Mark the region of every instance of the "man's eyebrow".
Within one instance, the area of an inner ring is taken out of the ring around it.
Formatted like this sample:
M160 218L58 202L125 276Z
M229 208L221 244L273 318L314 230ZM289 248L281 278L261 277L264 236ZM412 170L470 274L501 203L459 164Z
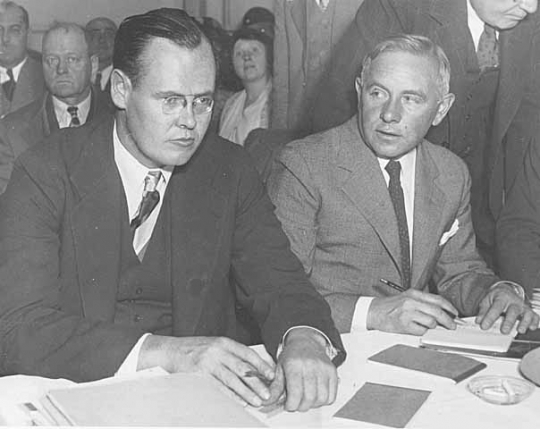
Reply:
M156 98L164 98L176 96L179 97L186 97L193 96L194 98L198 98L207 96L211 97L215 94L214 93L213 91L207 91L202 93L196 94L183 94L173 91L160 91L155 93Z

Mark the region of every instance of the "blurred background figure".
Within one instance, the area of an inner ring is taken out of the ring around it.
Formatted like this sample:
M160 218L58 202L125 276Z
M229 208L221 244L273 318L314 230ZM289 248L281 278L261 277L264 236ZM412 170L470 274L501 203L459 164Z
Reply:
M274 4L275 23L274 60L271 127L275 129L286 129L298 135L307 135L311 128L311 109L319 91L319 86L329 68L331 56L340 40L350 26L363 0L276 0ZM354 89L352 79L349 86Z
M216 84L214 94L214 104L211 121L209 127L209 131L218 133L220 115L228 98L241 89L242 85L234 70L231 55L233 43L231 34L225 30L222 26L216 19L209 17L201 17L198 21L202 30L211 43L214 54L217 64L217 69Z
M105 17L98 17L89 21L85 28L90 46L90 52L98 56L98 70L94 78L92 83L101 90L108 92L109 88L110 77L112 70L112 61L114 41L117 29L117 25L110 19Z
M43 37L43 72L47 88L42 97L15 112L10 113L0 121L0 195L4 191L12 172L13 164L17 157L30 147L40 143L47 137L58 129L83 125L101 115L111 114L112 108L106 95L92 86L90 77L96 74L98 62L97 56L90 53L89 46L84 28L74 23L54 23Z
M0 118L8 113L28 104L41 96L44 90L44 83L41 64L38 59L28 56L27 49L27 42L29 27L29 17L26 9L11 1L0 1L0 82L2 87L0 91Z
M235 72L241 81L244 89L236 93L228 99L222 112L220 122L219 135L242 146L250 131L259 128L268 128L270 115L270 103L269 99L272 87L273 49L273 28L272 24L264 22L241 27L233 36L233 63Z

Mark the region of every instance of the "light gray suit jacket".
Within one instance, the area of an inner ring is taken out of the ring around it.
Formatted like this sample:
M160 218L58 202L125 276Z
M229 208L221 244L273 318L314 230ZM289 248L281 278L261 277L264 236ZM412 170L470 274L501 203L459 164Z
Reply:
M361 139L355 116L343 125L289 144L285 146L268 182L268 190L277 208L277 214L291 242L292 248L302 262L313 284L330 304L334 319L341 332L349 331L357 299L361 296L381 296L399 293L379 283L381 278L401 283L400 250L396 217L383 175L376 157ZM477 312L479 301L484 297L486 290L499 279L488 269L476 250L469 200L470 180L466 165L455 155L443 148L425 141L418 146L416 165L411 287L439 293L453 303L462 315L470 316ZM457 220L459 227L454 236L448 233Z

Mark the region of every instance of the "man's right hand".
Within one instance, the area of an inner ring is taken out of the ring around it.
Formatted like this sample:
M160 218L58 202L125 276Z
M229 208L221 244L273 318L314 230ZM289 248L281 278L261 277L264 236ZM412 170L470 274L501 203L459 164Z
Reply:
M448 301L440 296L411 289L394 296L381 298L374 298L369 309L367 321L367 328L389 332L422 335L429 329L434 328L439 324L449 329L455 329L456 325L452 317L443 310L444 309L452 314L458 315L457 309Z
M143 342L139 356L137 370L159 366L171 373L184 372L191 372L209 374L221 382L243 400L256 407L260 406L271 397L268 386L259 378L250 374L259 374L267 380L273 380L275 376L275 365L267 363L257 353L246 346L225 337L187 337L179 338L166 336L150 335Z

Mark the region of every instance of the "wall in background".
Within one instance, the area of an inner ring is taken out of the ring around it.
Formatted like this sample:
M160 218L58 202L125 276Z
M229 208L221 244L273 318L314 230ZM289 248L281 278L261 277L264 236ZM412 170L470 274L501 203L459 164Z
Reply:
M32 32L28 41L31 48L40 51L42 34L54 20L70 21L85 25L92 17L107 16L119 24L124 17L160 7L176 7L183 8L193 16L209 16L218 20L227 30L234 30L239 23L244 13L250 8L256 6L262 6L272 10L273 6L273 0L15 0L29 11Z

